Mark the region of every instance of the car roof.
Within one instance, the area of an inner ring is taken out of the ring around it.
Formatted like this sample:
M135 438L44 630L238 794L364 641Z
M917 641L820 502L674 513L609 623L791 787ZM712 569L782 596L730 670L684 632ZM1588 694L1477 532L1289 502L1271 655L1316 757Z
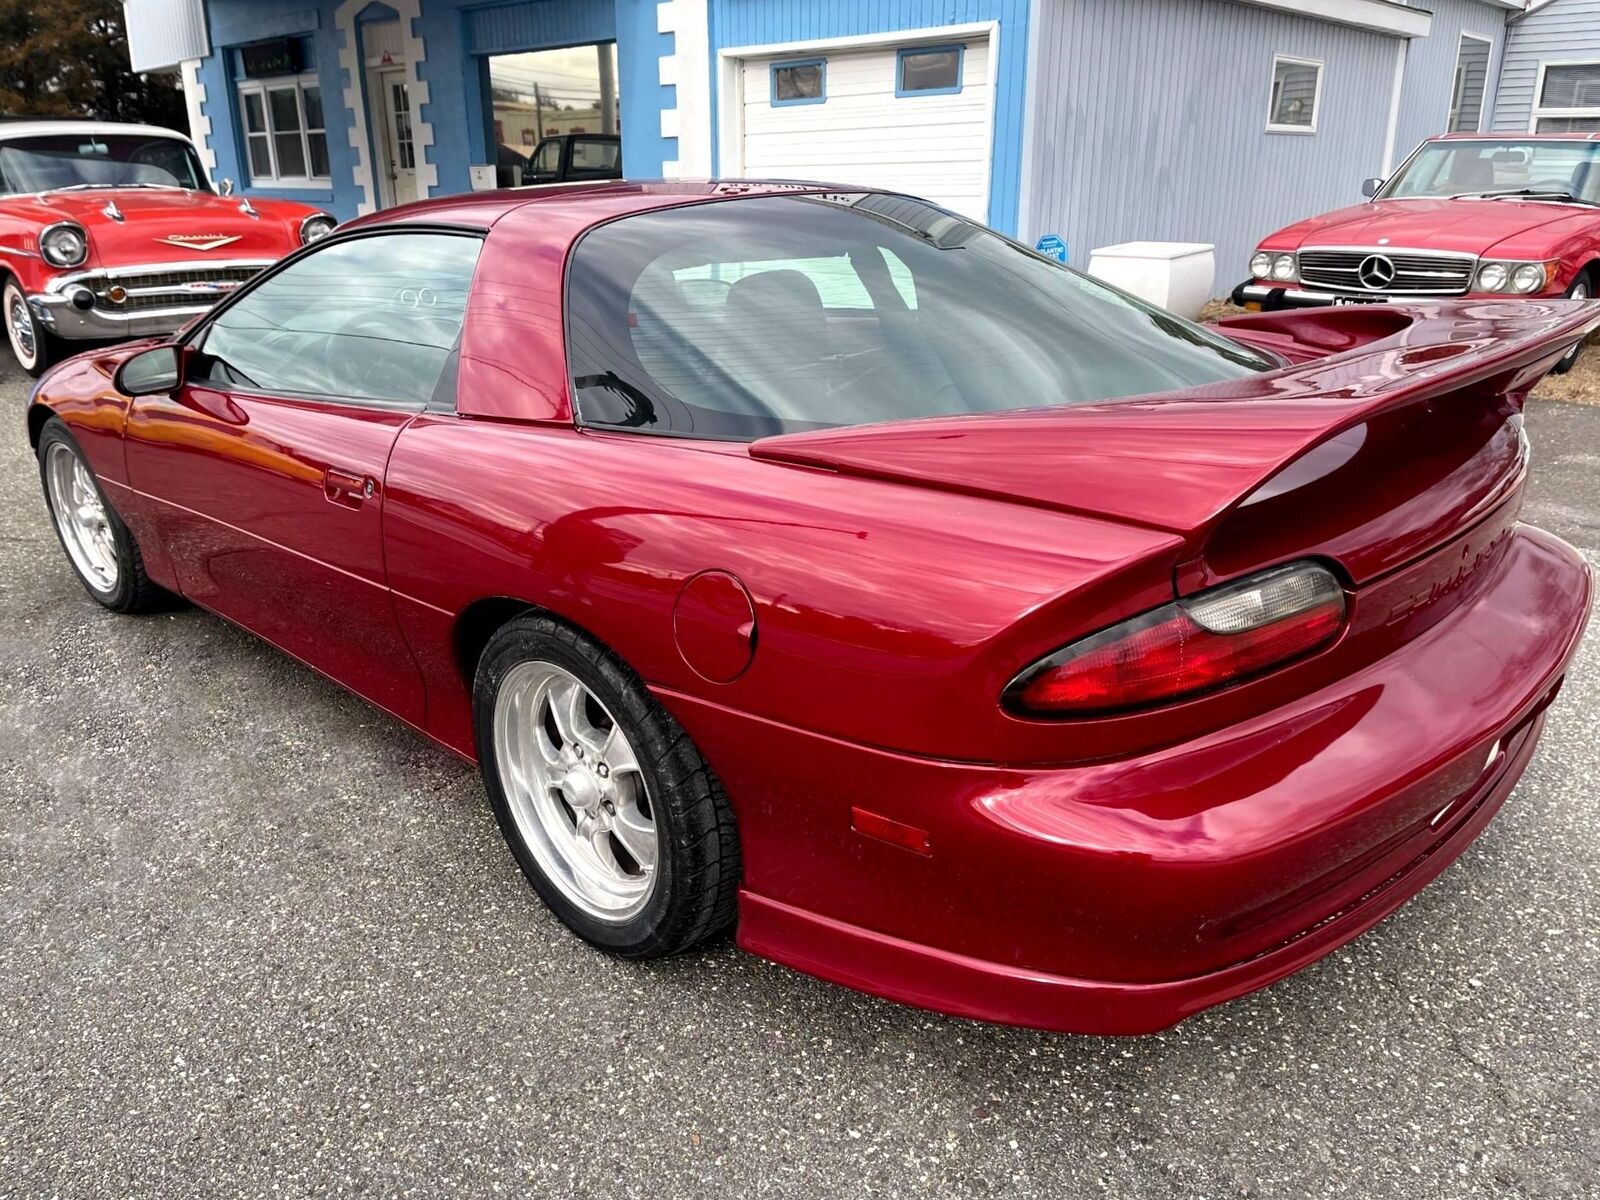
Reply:
M124 123L85 119L65 119L43 120L24 119L0 121L0 141L29 136L66 134L106 135L119 134L132 134L168 137L188 142L188 136L169 128L135 123Z
M540 219L541 231L554 236L557 225L568 232L614 218L652 209L758 195L856 193L881 190L873 188L803 181L759 180L608 180L602 181L539 185L436 197L362 216L342 226L342 231L387 224L445 224L487 229L514 212L525 209Z
M1440 135L1427 139L1429 141L1538 141L1565 142L1600 141L1600 132L1507 133L1458 132Z

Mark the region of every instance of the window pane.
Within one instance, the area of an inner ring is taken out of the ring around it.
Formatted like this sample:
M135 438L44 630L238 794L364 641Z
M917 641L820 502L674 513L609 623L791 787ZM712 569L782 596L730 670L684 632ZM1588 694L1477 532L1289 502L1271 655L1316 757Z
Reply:
M300 129L298 106L296 102L296 88L278 88L268 91L272 128L275 133Z
M790 102L809 99L819 100L824 98L824 82L825 64L820 62L775 66L772 70L772 101L777 102Z
M470 282L482 241L476 238L430 234L396 233L331 244L257 285L219 317L206 333L200 367L214 381L268 390L356 399L423 401L431 395L461 330Z
M307 138L311 159L310 164L311 168L310 173L313 177L326 178L330 176L326 135L322 133L311 133Z
M1092 402L1242 377L1269 367L1256 353L1168 313L1145 306L932 207L899 196L845 195L830 197L773 196L640 214L601 226L582 238L573 256L568 312L570 364L582 419L593 424L740 438L865 422ZM903 307L902 270L917 307Z
M302 88L302 94L305 112L307 130L319 130L325 127L319 86L312 85Z
M267 136L263 135L250 135L247 138L252 178L270 178L273 173Z
M557 140L548 140L540 144L533 161L533 168L536 172L552 175L559 172L560 164L561 143Z
M1600 108L1600 62L1583 64L1546 67L1538 108Z
M544 51L490 56L488 65L497 168L502 181L521 184L536 146L546 138L569 134L619 135L618 67L615 43L605 42ZM542 161L537 170L556 172L560 161L547 164Z
M592 139L574 139L571 162L573 170L591 172L615 172L619 170L620 156L620 143L613 141L604 141Z
M1543 118L1538 119L1538 133L1600 132L1600 116L1590 117Z
M298 133L274 134L274 146L276 151L279 175L283 177L299 178L307 175L304 146Z
M251 91L242 95L245 116L246 128L247 132L265 132L266 128L263 101L260 93Z
M960 86L961 53L953 48L904 53L900 59L900 91L951 90Z
M1310 128L1315 122L1314 106L1320 68L1314 65L1281 61L1275 63L1270 121L1274 125Z

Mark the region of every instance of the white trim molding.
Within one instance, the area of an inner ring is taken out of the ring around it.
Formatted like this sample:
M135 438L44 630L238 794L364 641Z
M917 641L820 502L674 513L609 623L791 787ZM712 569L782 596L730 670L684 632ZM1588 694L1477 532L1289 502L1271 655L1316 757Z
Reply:
M343 90L343 105L352 117L349 133L349 146L356 152L351 181L362 191L363 199L357 205L358 216L374 212L378 205L371 151L371 136L364 94L365 72L361 53L357 15L369 5L371 0L343 0L334 14L335 26L342 36L338 63L348 82ZM413 143L416 149L415 177L418 199L431 196L438 181L437 168L426 151L434 144L433 127L420 116L422 107L429 103L429 87L418 75L418 65L427 59L425 43L415 32L415 23L420 14L420 0L386 0L387 4L398 12L405 51L406 82L411 101Z
M211 121L204 109L208 91L198 75L199 59L187 59L181 63L180 72L184 94L191 139L195 146L202 164L209 176L215 170L217 163L216 151L210 146Z
M1246 4L1287 12L1293 15L1407 38L1426 37L1431 31L1432 13L1422 7L1410 7L1399 0L1241 0Z
M673 35L674 53L658 58L658 79L662 85L675 87L676 104L660 111L660 136L677 140L677 158L663 162L662 173L665 178L702 178L712 174L712 151L708 0L661 0L657 5L657 31Z

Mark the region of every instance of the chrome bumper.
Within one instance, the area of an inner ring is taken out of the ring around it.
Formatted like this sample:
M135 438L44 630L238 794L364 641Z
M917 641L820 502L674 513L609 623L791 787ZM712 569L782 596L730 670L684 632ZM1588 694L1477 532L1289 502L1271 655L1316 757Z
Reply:
M1338 297L1334 293L1308 291L1295 287L1271 287L1247 281L1234 289L1232 296L1233 303L1242 307L1248 303L1258 304L1267 311L1284 308L1326 306L1334 304ZM1353 303L1385 302L1390 298L1383 296L1354 298Z
M111 284L125 281L136 285L138 276L153 271L179 272L217 267L264 269L274 261L265 259L209 264L160 264L124 270L93 270L53 279L43 292L29 297L29 303L41 325L59 338L71 340L122 340L174 333L237 288L241 283L195 281L143 290L145 294L176 297L184 292L193 292L195 300L123 311L109 305L97 294ZM94 299L87 307L80 307L85 292ZM140 295L141 289L130 287L129 295Z

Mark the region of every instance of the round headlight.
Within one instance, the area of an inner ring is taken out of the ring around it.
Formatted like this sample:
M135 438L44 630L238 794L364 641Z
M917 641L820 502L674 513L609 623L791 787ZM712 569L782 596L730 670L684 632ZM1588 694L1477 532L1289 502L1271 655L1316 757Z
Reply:
M1296 273L1296 262L1294 254L1279 254L1274 259L1272 265L1272 278L1276 280L1285 281L1293 280Z
M57 267L68 267L80 265L86 260L88 253L88 241L86 232L78 225L69 223L60 223L43 231L39 237L40 252L45 261Z
M1264 279L1270 277L1273 263L1273 256L1266 252L1258 252L1250 259L1250 271L1253 277Z
M1483 265L1478 271L1476 285L1476 290L1486 292L1498 292L1504 290L1509 280L1509 274L1504 264L1491 262Z
M309 244L325 237L335 228L336 221L333 217L326 214L314 214L303 221L300 228L300 237L302 244Z
M1541 264L1525 264L1516 268L1510 277L1513 290L1520 293L1533 293L1543 288L1545 284L1545 267Z

